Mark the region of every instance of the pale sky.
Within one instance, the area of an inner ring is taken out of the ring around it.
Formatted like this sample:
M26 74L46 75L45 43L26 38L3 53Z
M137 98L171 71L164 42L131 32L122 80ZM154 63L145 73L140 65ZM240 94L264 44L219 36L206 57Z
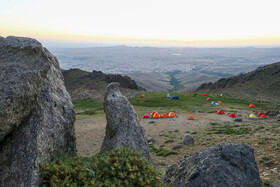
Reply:
M279 14L280 0L74 0L0 0L0 36L4 36L12 35L32 37L39 40L50 41L100 42L133 43L151 44L153 43L162 44L194 46L205 45L230 46L243 45L280 45L280 18Z

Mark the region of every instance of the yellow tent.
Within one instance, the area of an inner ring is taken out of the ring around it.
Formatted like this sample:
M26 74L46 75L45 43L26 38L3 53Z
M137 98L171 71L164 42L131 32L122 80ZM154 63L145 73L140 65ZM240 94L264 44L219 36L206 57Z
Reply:
M257 118L254 114L250 114L249 117L252 118Z

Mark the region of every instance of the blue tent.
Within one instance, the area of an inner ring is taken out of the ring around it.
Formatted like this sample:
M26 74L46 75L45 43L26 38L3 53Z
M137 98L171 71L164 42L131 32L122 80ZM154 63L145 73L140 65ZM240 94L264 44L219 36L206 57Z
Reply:
M178 100L180 98L178 96L174 96L170 99Z
M167 96L167 98L171 98L170 94L167 94L166 98Z
M214 101L210 104L215 105L216 105L216 103Z
M220 96L224 96L224 94L220 94Z

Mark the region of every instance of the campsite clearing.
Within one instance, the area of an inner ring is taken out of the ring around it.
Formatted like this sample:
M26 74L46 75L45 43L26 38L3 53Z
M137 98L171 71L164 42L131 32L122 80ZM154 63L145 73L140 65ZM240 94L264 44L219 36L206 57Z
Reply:
M133 104L141 123L145 130L147 137L152 137L155 141L151 147L150 146L153 162L163 173L169 165L174 163L185 156L202 149L207 148L222 142L233 142L246 143L252 146L255 150L255 155L262 180L267 184L280 179L280 140L279 136L280 130L280 125L276 118L269 116L264 119L258 119L252 120L249 116L251 113L256 115L260 112L265 112L273 109L269 107L254 102L256 108L247 107L251 102L224 96L208 93L208 96L214 101L220 101L224 104L217 106L211 105L211 101L207 101L202 93L197 93L196 97L193 97L193 93L189 93L190 97L185 97L183 93L176 93L180 99L176 101L166 97L166 93L146 92L144 99L139 95L129 101ZM99 152L105 134L106 120L102 107L102 103L89 99L74 101L77 119L75 124L77 139L77 144L78 154L82 156L91 156ZM175 118L143 119L144 114L149 114L156 110L159 114L174 112L176 116ZM191 134L194 139L194 146L186 146L180 147L179 144L187 133ZM235 122L234 119L228 116L231 113L235 113L238 117L242 117L242 122ZM160 156L154 150L162 150L169 153L164 156ZM215 112L222 109L226 115L220 115ZM188 120L189 115L194 116L195 120ZM96 111L92 114L88 114L84 111ZM171 154L171 151L179 153L177 154ZM266 161L273 161L268 165ZM171 97L176 94L170 93Z

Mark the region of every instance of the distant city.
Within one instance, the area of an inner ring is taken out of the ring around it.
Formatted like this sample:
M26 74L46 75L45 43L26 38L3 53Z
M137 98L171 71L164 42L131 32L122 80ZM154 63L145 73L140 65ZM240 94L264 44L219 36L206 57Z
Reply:
M192 71L199 71L208 74L220 74L220 76L233 75L250 71L256 69L256 67L275 62L280 61L280 48L169 48L141 47L115 46L117 47L104 47L82 48L67 48L51 49L51 51L58 59L62 69L79 68L87 71L98 70L108 73L128 74L136 72L156 72L163 73L175 71L187 72Z

